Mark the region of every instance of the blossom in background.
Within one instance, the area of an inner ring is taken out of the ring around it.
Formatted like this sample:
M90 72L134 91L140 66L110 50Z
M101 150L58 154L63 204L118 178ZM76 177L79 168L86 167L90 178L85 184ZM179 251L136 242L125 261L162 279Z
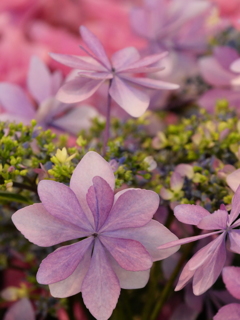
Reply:
M46 47L44 47L38 43L31 43L23 34L21 29L13 24L11 18L8 14L4 13L0 13L0 32L1 36L0 41L0 58L1 62L0 67L0 81L7 81L20 84L23 84L26 78L29 62L32 55L37 55L45 61L49 59L48 55L48 51ZM2 1L0 5L1 8Z
M143 7L137 7L131 11L131 19L132 27L139 35L148 40L150 47L153 52L159 51L159 49L166 50L175 49L180 51L183 50L193 50L202 52L206 47L207 42L206 39L206 30L205 19L201 17L202 30L197 30L197 28L185 28L187 23L191 22L193 27L197 18L208 11L211 7L208 1L195 0L189 1L187 8L184 0L144 0L145 3ZM196 32L200 33L196 37Z
M240 299L240 267L229 266L224 268L222 274L224 283L225 283L227 289L231 294L231 295L237 299ZM240 304L238 303L230 303L232 304L228 304L223 307L219 309L218 313L214 316L213 320L225 320L227 319L232 320L236 320L240 319Z
M240 183L240 169L236 169L238 170L233 170L227 175L226 180L227 183L230 188L231 188L235 193Z
M199 235L167 243L159 247L159 249L164 249L202 239L209 236L221 234L201 249L191 258L182 271L177 285L175 289L176 291L182 289L188 282L193 277L193 291L196 296L202 294L212 286L217 279L224 266L226 258L226 236L227 238L227 247L231 252L240 253L240 234L239 229L233 229L240 226L240 219L236 220L238 218L240 211L240 186L234 196L232 202L232 208L229 215L224 206L222 205L220 209L211 214L207 210L200 206L196 205L184 204L176 206L174 210L174 214L179 221L187 224L194 225L203 230L212 230L212 232Z
M239 0L232 0L228 1L224 0L211 0L212 2L216 4L219 10L219 14L224 18L229 19L235 28L239 30L240 28L240 4Z
M40 246L46 247L70 240L84 238L84 240L59 248L48 256L41 264L37 274L37 281L42 284L49 284L52 296L64 298L82 292L84 302L94 317L100 320L108 319L116 305L120 292L120 288L131 289L144 287L148 281L150 269L153 261L164 259L175 252L178 248L172 248L161 251L156 248L160 245L178 239L169 230L152 218L159 205L159 197L154 191L135 189L126 189L119 192L114 196L114 188L115 180L111 165L95 152L87 152L74 171L70 181L70 188L63 184L45 179L38 184L38 192L42 203L32 205L19 210L13 215L12 219L17 228L31 241Z
M4 316L3 320L35 320L35 315L34 310L28 298L22 298L11 306L8 310Z
M239 93L240 76L231 70L232 63L240 57L238 53L235 49L225 46L214 48L212 56L206 56L199 59L199 67L200 73L203 78L207 83L213 87L213 88L204 93L198 100L199 105L205 108L210 112L214 112L215 107L217 100L227 99L232 107L240 108L240 91Z
M116 103L132 116L137 117L141 116L149 106L150 98L142 89L142 87L153 89L166 89L171 90L176 89L180 86L158 80L140 77L134 77L130 74L137 73L149 73L159 71L163 67L154 67L153 65L165 56L167 52L141 58L137 50L133 47L129 47L118 51L113 55L110 62L105 51L101 43L96 36L85 27L81 25L80 32L86 48L81 47L90 57L81 57L51 53L52 58L68 66L79 70L77 77L63 85L59 90L56 97L61 101L67 103L72 103L82 101L90 97L106 80L110 80L109 94Z
M148 41L147 51L151 53L158 53L167 50L170 54L161 62L165 68L162 73L157 73L156 77L160 79L162 78L181 83L188 76L197 74L197 56L205 52L209 36L215 32L214 28L209 26L208 21L209 17L212 13L212 7L209 1L195 0L188 1L187 7L185 0L145 0L143 6L134 8L131 13L130 18L133 30L141 37Z
M4 82L0 83L0 102L4 109L4 112L0 114L0 121L15 121L29 124L32 119L36 119L39 125L41 125L45 128L51 126L68 132L76 135L81 129L87 129L91 124L90 119L98 115L97 111L89 106L80 106L65 104L56 100L54 96L61 85L63 81L61 73L56 71L51 74L46 66L37 56L32 57L29 69L27 83L28 89L38 106L36 111L35 106L21 87L10 83Z
M240 59L238 54L238 59L237 59L234 61L233 62L230 66L230 69L234 72L238 72L239 74L240 70Z

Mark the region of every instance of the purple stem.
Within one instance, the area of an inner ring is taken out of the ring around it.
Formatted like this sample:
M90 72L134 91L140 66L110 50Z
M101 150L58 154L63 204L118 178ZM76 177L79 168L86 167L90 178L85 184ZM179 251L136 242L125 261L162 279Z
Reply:
M107 109L106 116L106 123L104 135L103 150L103 156L107 155L106 154L106 152L107 144L109 139L110 133L110 119L111 103L111 97L108 89ZM109 86L109 90L111 85L112 80L110 80Z

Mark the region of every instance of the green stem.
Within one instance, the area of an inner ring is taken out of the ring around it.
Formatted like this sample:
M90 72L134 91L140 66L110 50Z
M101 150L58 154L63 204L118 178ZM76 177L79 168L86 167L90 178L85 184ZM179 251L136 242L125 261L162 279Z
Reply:
M151 320L156 320L161 310L169 295L173 285L179 273L193 248L195 243L194 242L187 245L186 244L185 250L182 255L181 258L175 268L163 290L158 300L155 305L155 307L151 315L148 319Z
M123 319L132 320L133 318L131 307L129 301L129 296L127 291L125 290L121 290L121 293L116 308L115 308L111 317L110 320L121 320Z
M29 190L33 192L37 193L37 188L35 185L34 187L29 185L21 184L23 183L13 182L13 187L15 187L21 189Z
M106 154L106 152L107 144L109 139L110 133L110 120L111 104L111 97L108 89L107 109L106 116L106 123L104 135L103 150L103 156L107 155ZM110 88L112 81L113 80L110 80L109 85L109 90Z
M142 320L148 320L149 318L149 313L150 315L152 308L153 310L153 303L156 301L158 289L159 282L158 284L159 277L160 271L159 273L160 267L160 261L158 261L154 263L151 269L149 283L148 281L147 289L147 293L146 295L148 300L144 307L142 314Z

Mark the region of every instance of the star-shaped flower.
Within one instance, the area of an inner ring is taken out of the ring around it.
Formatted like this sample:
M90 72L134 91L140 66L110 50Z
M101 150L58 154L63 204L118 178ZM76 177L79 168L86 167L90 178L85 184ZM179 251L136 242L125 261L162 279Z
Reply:
M240 267L228 266L223 269L222 277L223 275L223 280L226 286L226 287L233 297L237 299L240 299ZM223 320L227 319L232 320L236 320L240 318L240 304L235 302L236 303L231 303L226 305L219 309L217 314L215 315L213 319L216 320Z
M3 108L4 112L0 114L0 121L11 121L22 122L25 124L29 124L32 119L36 119L39 125L43 126L44 129L50 126L70 133L76 135L82 129L87 129L91 124L91 119L100 115L95 110L95 109L89 106L80 106L65 104L55 99L56 93L63 82L61 73L58 71L51 73L45 64L37 56L33 56L30 63L27 80L27 88L30 94L28 95L20 86L5 82L0 82L0 102ZM36 103L38 106L37 111L35 107ZM33 98L34 102L29 97L29 95Z
M137 50L133 47L128 47L113 54L110 61L101 43L96 36L85 27L81 25L80 32L86 48L81 47L90 57L82 57L52 53L50 56L59 62L75 69L79 69L79 76L63 85L58 92L57 97L60 101L68 103L83 101L92 95L107 79L110 83L109 93L113 100L132 116L137 117L141 116L149 106L150 98L147 93L144 92L142 87L153 89L167 89L169 90L176 89L180 86L167 82L141 77L133 77L132 74L141 73L150 73L159 71L163 68L152 66L161 59L166 56L166 52L141 58Z
M226 211L225 206L223 206L218 210L211 214L207 210L200 206L196 205L184 204L176 206L174 210L175 215L179 221L187 224L194 225L203 230L212 230L212 232L175 241L160 246L159 249L165 249L202 239L209 236L220 234L220 235L196 253L187 263L182 271L177 285L175 289L176 291L182 289L193 277L193 291L196 296L202 294L206 291L214 284L221 272L224 266L226 258L226 237L227 239L227 248L233 252L240 253L240 229L234 229L240 226L240 219L236 220L238 218L240 211L240 188L239 186L232 200L232 208L230 214Z
M42 284L48 284L52 295L56 297L68 297L81 291L86 305L94 316L99 320L108 319L116 305L120 292L120 288L131 289L144 287L148 281L150 269L153 261L164 259L175 252L179 248L172 248L161 251L157 249L158 245L178 239L169 230L152 218L159 205L159 197L154 191L135 189L126 189L114 195L115 178L110 164L95 152L87 152L74 171L70 183L70 187L54 181L42 180L38 186L38 192L42 203L35 204L19 210L12 217L14 224L31 242L44 247L75 239L84 238L83 240L59 248L47 256L42 262L37 274L37 281Z

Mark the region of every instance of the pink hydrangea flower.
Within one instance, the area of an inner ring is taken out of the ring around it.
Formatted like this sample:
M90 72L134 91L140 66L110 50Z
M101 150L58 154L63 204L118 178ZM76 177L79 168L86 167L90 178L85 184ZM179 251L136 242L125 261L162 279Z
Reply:
M207 210L200 206L196 205L184 204L176 206L174 210L174 214L179 221L187 224L194 225L203 230L211 230L211 232L171 242L160 247L159 249L164 249L202 239L209 236L215 236L214 240L212 241L197 252L187 263L182 271L177 285L175 289L176 291L182 289L193 277L193 291L195 295L201 295L212 286L217 279L224 266L226 258L226 239L227 241L227 248L233 252L240 253L240 229L234 229L240 226L240 219L236 220L238 218L240 211L240 186L234 196L232 202L232 208L230 214L226 211L225 206L223 206L218 210L211 214Z
M240 299L240 267L229 266L224 268L222 273L223 277L223 280L228 290L236 299ZM232 304L228 304L223 307L219 309L218 313L214 316L213 320L225 320L227 319L232 320L236 320L240 319L240 304L238 303L230 303Z
M233 72L232 66L234 68L233 62L240 57L238 53L235 49L225 46L220 47L216 47L213 52L213 55L211 56L202 57L199 61L199 67L200 73L205 81L213 87L202 95L198 101L200 105L208 110L213 113L217 100L226 99L229 101L230 105L235 107L240 108L240 96L238 88L240 81L239 75Z
M32 242L40 246L47 247L66 241L83 238L83 240L57 249L43 260L37 274L37 281L42 284L48 284L52 295L56 297L68 297L81 291L86 305L94 316L99 320L108 319L116 305L120 292L120 288L131 289L144 287L148 281L150 269L153 261L164 259L176 251L176 247L161 251L157 249L158 245L178 239L169 230L152 218L159 205L159 197L154 191L135 189L126 189L114 195L115 178L111 166L100 155L94 152L87 152L74 171L70 181L70 187L54 181L46 180L41 181L38 186L39 196L42 202L19 210L13 215L12 219L17 228Z
M45 128L50 126L76 135L81 129L88 129L91 124L91 118L98 116L98 112L93 108L89 106L80 106L65 104L55 99L55 94L63 82L63 78L60 72L58 71L51 73L47 66L37 56L33 56L30 62L27 80L27 85L29 92L34 99L38 106L37 111L34 104L29 98L29 97L21 87L7 82L0 83L0 102L3 108L3 112L0 115L0 121L14 121L29 124L32 119L37 120L38 124Z
M52 58L68 66L79 70L79 76L63 85L57 93L57 98L63 102L70 103L82 101L90 97L106 80L110 80L109 94L116 103L132 116L137 117L141 116L149 106L150 100L149 95L142 90L142 88L159 89L166 89L171 90L176 89L180 86L159 80L140 77L134 77L130 74L137 73L146 73L157 72L163 68L152 66L161 59L166 56L166 52L145 57L141 59L139 53L134 47L130 47L120 50L113 54L110 61L101 43L96 36L85 27L81 25L80 32L86 48L81 47L90 57L82 57L59 54L51 54Z

